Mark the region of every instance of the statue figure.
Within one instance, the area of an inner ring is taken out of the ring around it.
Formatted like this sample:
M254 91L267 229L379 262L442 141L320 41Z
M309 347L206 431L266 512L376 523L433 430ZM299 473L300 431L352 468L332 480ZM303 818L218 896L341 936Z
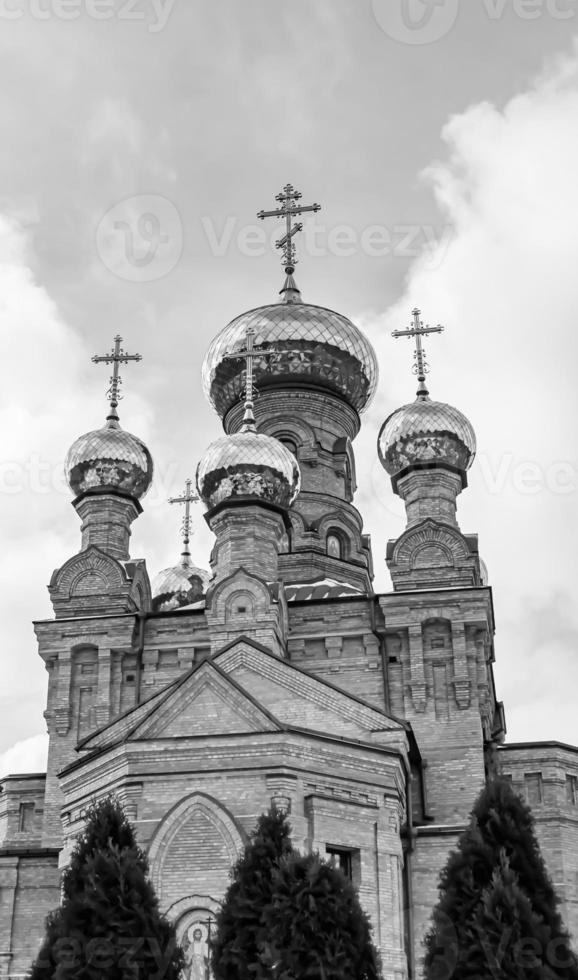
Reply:
M209 951L206 932L201 923L195 922L187 931L183 945L183 949L185 956L185 963L184 980L210 980L211 976L209 957Z

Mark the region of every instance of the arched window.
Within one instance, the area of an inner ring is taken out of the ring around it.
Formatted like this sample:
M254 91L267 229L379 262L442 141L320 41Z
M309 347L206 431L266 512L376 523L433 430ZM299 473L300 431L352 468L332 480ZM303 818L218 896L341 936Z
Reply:
M285 447L292 453L296 456L297 454L297 446L294 440L285 437L281 437L280 440Z
M328 556L335 558L342 559L343 557L343 545L341 537L337 534L331 531L327 536L326 543L326 552Z

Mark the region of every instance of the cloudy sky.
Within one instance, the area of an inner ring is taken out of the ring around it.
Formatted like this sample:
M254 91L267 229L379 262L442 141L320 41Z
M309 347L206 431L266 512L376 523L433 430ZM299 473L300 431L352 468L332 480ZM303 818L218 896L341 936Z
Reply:
M211 337L238 312L273 300L282 282L278 255L269 245L276 232L254 219L288 180L323 207L302 236L297 278L306 300L337 309L363 326L378 350L382 382L357 444L360 507L372 536L379 591L391 588L384 560L386 540L403 530L402 509L375 457L376 432L390 410L414 396L410 345L390 338L391 329L408 325L413 305L447 330L428 344L431 395L459 405L476 427L480 451L458 511L464 532L477 532L494 589L498 691L506 706L510 740L549 739L578 742L574 703L578 677L577 545L578 469L576 373L578 305L578 0L468 0L346 0L242 0L3 0L0 4L0 435L2 683L0 690L0 773L43 768L45 671L37 654L31 621L52 615L46 587L53 569L79 549L79 523L62 477L62 461L73 439L104 421L107 372L89 359L108 350L117 331L144 362L126 369L121 419L125 427L146 439L156 461L156 478L132 537L132 555L146 558L152 574L178 558L178 514L164 503L190 473L220 424L200 394L200 362ZM211 542L200 511L196 511L195 559L206 565Z

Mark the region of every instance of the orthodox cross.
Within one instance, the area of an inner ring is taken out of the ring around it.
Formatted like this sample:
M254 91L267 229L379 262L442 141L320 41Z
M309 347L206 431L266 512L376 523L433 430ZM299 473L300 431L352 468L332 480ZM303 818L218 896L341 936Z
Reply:
M181 528L184 548L182 553L183 563L186 564L190 561L190 554L189 547L192 525L192 520L190 512L190 504L199 500L199 496L192 491L192 481L189 477L185 482L185 492L179 496L168 498L169 504L185 504L185 513L182 521Z
M392 332L392 336L396 339L402 337L415 338L416 347L414 353L414 358L413 373L417 375L419 383L418 392L418 396L427 396L429 393L425 385L425 381L426 375L429 371L429 366L425 358L425 353L422 343L422 338L424 335L443 332L445 328L439 324L433 327L425 326L420 319L421 311L416 308L412 311L413 319L413 325L406 330L396 330Z
M200 922L207 927L207 946L208 954L205 972L206 980L211 980L211 976L210 961L212 949L212 926L214 921L213 917L209 913L209 918Z
M246 363L244 393L245 411L242 431L255 430L255 421L253 413L253 404L255 393L253 362L255 358L262 357L264 352L259 352L254 349L254 345L255 333L254 328L248 326L245 337L245 348L239 351L234 351L226 352L224 356L227 359L239 359L244 358Z
M291 184L286 184L281 193L276 195L276 201L280 204L279 208L269 211L262 210L256 215L260 219L272 217L284 218L286 223L286 234L276 242L276 248L283 249L283 262L287 275L291 275L294 271L297 261L293 239L296 234L302 230L303 226L301 222L292 225L292 219L308 212L318 212L322 206L316 203L309 206L301 205L299 202L302 196L300 192L296 191Z
M113 364L113 373L110 379L110 386L107 393L107 397L110 403L110 413L106 419L118 420L117 408L119 400L121 400L120 388L122 380L119 374L119 365L127 363L131 361L138 361L142 360L142 355L138 354L131 355L126 353L121 346L123 338L118 334L114 339L114 347L110 353L105 355L94 355L91 360L95 363Z

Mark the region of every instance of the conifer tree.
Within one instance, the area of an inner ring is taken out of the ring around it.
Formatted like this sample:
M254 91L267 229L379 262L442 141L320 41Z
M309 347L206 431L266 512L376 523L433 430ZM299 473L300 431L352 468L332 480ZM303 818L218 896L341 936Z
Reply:
M263 964L270 969L256 975L284 980L379 980L379 958L371 939L371 929L367 914L362 910L354 885L342 871L321 860L318 854L302 855L294 853L281 861L273 876L274 899L265 911L267 937L262 956Z
M505 779L496 779L487 784L476 801L468 827L458 842L457 849L451 853L440 877L440 897L433 916L432 926L425 940L425 980L498 980L502 977L578 980L578 966L558 909L559 901L546 869L535 833L533 816L528 806ZM519 972L501 973L501 962Z
M264 909L272 902L273 872L283 857L292 853L289 825L283 814L272 809L269 813L263 814L260 818L252 838L232 870L231 881L216 920L216 931L212 946L212 964L215 980L258 980L259 976L256 972L267 937L263 915Z
M89 807L84 831L77 839L69 865L63 876L61 906L48 917L44 942L30 974L30 980L145 980L178 980L183 964L183 955L177 944L174 928L159 912L158 901L148 877L148 863L144 852L137 846L133 830L119 802L109 797Z

